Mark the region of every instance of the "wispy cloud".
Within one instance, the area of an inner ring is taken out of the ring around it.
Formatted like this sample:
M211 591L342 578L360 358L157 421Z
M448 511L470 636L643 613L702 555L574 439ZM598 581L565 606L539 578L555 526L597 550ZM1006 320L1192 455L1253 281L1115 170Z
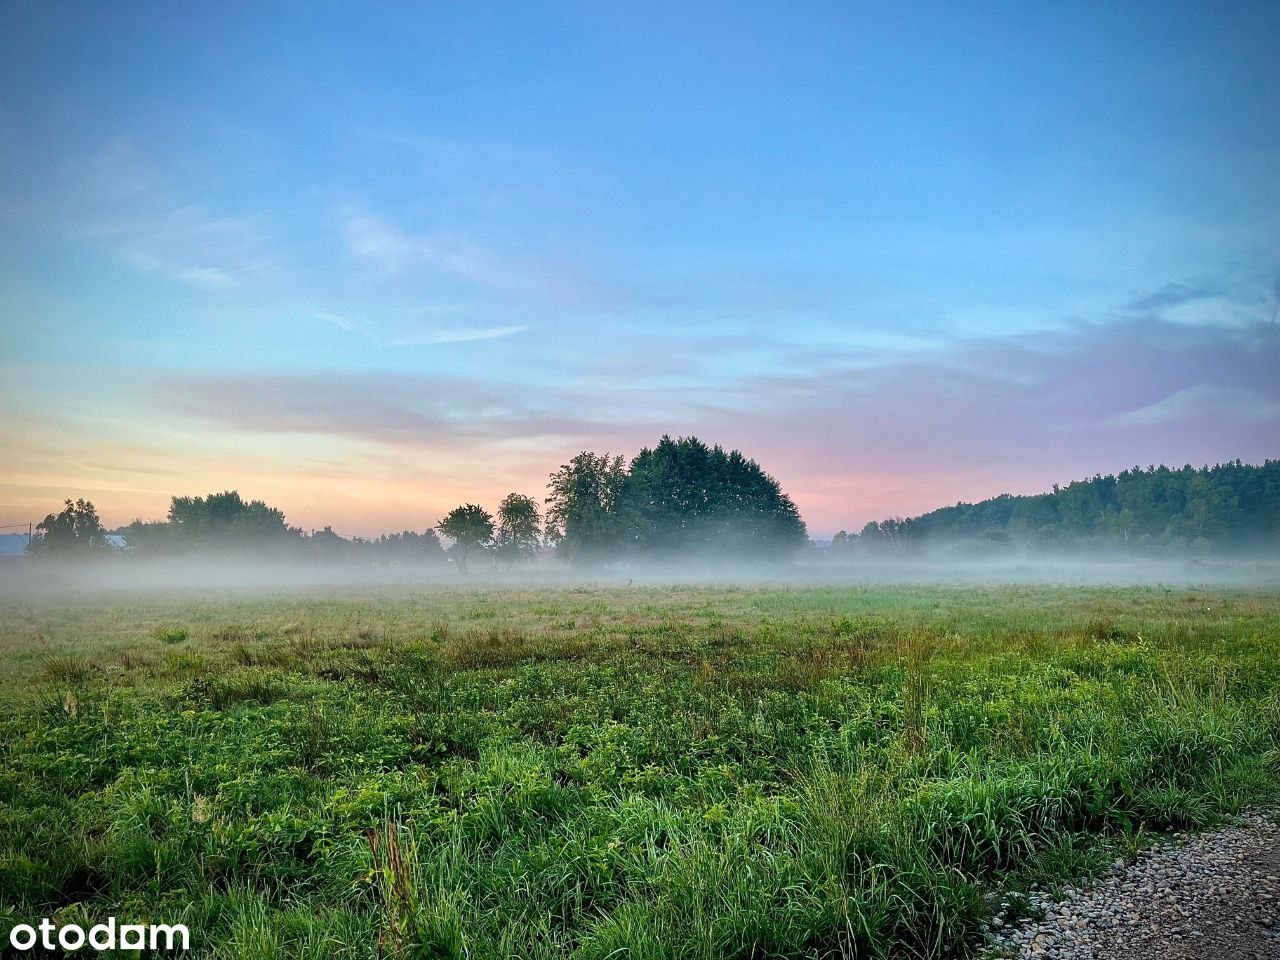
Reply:
M1220 296L1223 291L1223 284L1205 279L1192 282L1171 281L1156 289L1138 295L1131 299L1127 305L1130 310L1141 313L1157 312L1199 300Z
M1265 395L1260 389L1200 383L1184 388L1166 397L1113 418L1107 423L1112 426L1151 426L1192 421L1280 423L1280 397Z
M217 213L202 205L183 201L153 168L153 163L126 138L116 138L93 157L66 165L58 193L47 202L49 219L62 223L69 234L98 243L134 270L208 290L227 290L279 274L280 265L273 248L272 232L258 216L230 216Z
M1119 468L1137 463L1274 456L1277 452L1276 411L1280 403L1280 332L1261 322L1246 328L1194 327L1166 321L1136 320L1114 324L1078 324L1047 334L965 340L925 356L888 358L878 366L832 366L817 376L759 377L741 385L741 395L724 404L717 420L725 429L776 449L801 474L856 472L869 466L897 475L947 468L981 470L993 477L1036 476L1046 483L1103 468ZM1012 481L992 480L991 495Z
M412 347L444 345L498 339L520 334L529 328L525 325L474 327L420 327L394 334L385 333L383 327L366 318L325 311L313 311L315 317L342 331L358 335L384 347Z
M494 257L475 244L447 234L412 236L372 216L358 216L348 219L345 225L345 235L349 251L353 257L388 272L398 272L414 267L424 267L441 271L463 280L489 286L503 286L511 282L511 273L501 268Z
M121 259L134 268L144 272L160 274L172 280L182 283L187 283L209 288L222 289L234 286L237 281L229 272L222 268L195 266L175 263L157 256L134 249L123 249L118 252Z
M392 346L429 346L497 339L511 336L522 333L528 328L524 325L513 325L509 326L476 328L461 328L449 330L423 331L396 337L388 341Z
M1244 327L1263 319L1274 319L1280 306L1280 275L1241 272L1237 265L1228 265L1217 272L1169 282L1133 296L1120 308L1119 315L1155 318L1187 324Z
M349 215L343 227L349 256L380 273L390 275L420 272L439 274L484 290L544 305L583 308L613 308L632 305L647 299L625 286L594 280L571 264L504 253L449 231L412 234L372 214Z
M103 241L127 264L140 271L157 274L175 282L215 289L226 289L276 274L279 265L267 251L269 235L255 219L216 216L197 206L188 205L168 208L140 206L124 214L91 222L81 229L81 235Z
M360 334L366 336L373 336L375 328L371 321L363 318L354 318L326 311L315 311L313 316L345 332Z
M532 393L522 384L472 378L354 372L343 374L190 376L156 383L153 394L164 407L247 433L288 433L325 435L402 450L420 450L471 444L549 438L598 438L626 427L608 414L584 418L584 398L569 388L543 387Z
M1073 445L1124 457L1178 458L1212 450L1235 456L1263 452L1280 408L1280 386L1273 374L1280 366L1280 334L1265 324L1246 329L1198 328L1163 321L1132 321L1120 324L1076 324L1048 334L962 340L930 351L885 355L874 365L860 352L830 355L825 364L789 374L750 374L687 386L642 386L617 378L581 378L561 384L543 383L535 390L516 380L349 373L343 375L187 377L162 388L164 404L242 430L324 433L398 446L445 440L511 440L543 435L612 446L643 429L706 432L713 439L746 438L764 452L786 450L783 459L828 473L866 462L908 470L942 462L1008 468L1059 461ZM1183 430L1186 419L1213 423L1213 430Z

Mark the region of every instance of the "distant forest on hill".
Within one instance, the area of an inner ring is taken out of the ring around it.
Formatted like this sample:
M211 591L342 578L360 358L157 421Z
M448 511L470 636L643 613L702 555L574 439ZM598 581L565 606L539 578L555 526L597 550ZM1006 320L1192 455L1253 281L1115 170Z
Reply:
M947 546L963 553L996 555L1017 548L1037 550L1086 549L1148 553L1276 552L1280 547L1280 459L1253 466L1238 460L1209 467L1135 467L1115 475L1097 475L1039 495L1002 495L973 504L959 503L908 519L893 519L869 523L858 534L838 533L832 542L832 554L905 550Z

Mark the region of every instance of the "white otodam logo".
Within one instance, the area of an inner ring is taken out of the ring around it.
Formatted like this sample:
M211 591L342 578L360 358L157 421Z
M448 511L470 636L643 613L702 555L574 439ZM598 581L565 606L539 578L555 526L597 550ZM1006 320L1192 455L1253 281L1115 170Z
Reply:
M51 919L43 918L38 925L17 924L9 931L9 946L18 951L32 950L39 946L49 951L59 947L66 951L77 951L87 945L98 952L110 950L148 950L189 951L189 929L183 924L121 924L113 917L86 930L77 924L65 924L59 927Z

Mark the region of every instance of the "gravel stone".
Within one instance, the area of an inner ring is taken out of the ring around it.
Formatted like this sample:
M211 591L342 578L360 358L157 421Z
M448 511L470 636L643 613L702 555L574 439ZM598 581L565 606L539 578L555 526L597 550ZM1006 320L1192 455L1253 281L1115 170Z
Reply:
M1060 902L1034 890L1026 899L1034 911L1044 910L1043 918L1012 922L1002 915L986 929L990 958L1054 958L1058 960L1280 960L1280 825L1273 818L1252 813L1227 828L1193 837L1181 833L1144 851L1133 864L1117 859L1109 873L1087 888L1065 887Z

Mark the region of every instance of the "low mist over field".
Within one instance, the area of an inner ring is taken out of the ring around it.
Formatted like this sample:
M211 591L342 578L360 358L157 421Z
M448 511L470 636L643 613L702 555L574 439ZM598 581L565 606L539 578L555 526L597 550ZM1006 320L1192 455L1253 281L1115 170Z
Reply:
M1276 586L1280 581L1280 560L1113 560L1057 555L1049 557L1025 557L1007 561L950 559L838 564L795 564L780 568L714 563L627 565L591 572L571 571L549 565L517 571L483 570L461 579L453 568L427 570L399 567L330 566L259 564L251 558L216 561L143 562L125 567L106 567L97 564L75 565L40 571L6 569L0 582L0 593L57 595L101 591L239 591L277 593L321 588L342 591L381 587L501 589L544 587L550 589L580 585L685 584L788 584L792 585L969 583L976 584L1205 585Z

